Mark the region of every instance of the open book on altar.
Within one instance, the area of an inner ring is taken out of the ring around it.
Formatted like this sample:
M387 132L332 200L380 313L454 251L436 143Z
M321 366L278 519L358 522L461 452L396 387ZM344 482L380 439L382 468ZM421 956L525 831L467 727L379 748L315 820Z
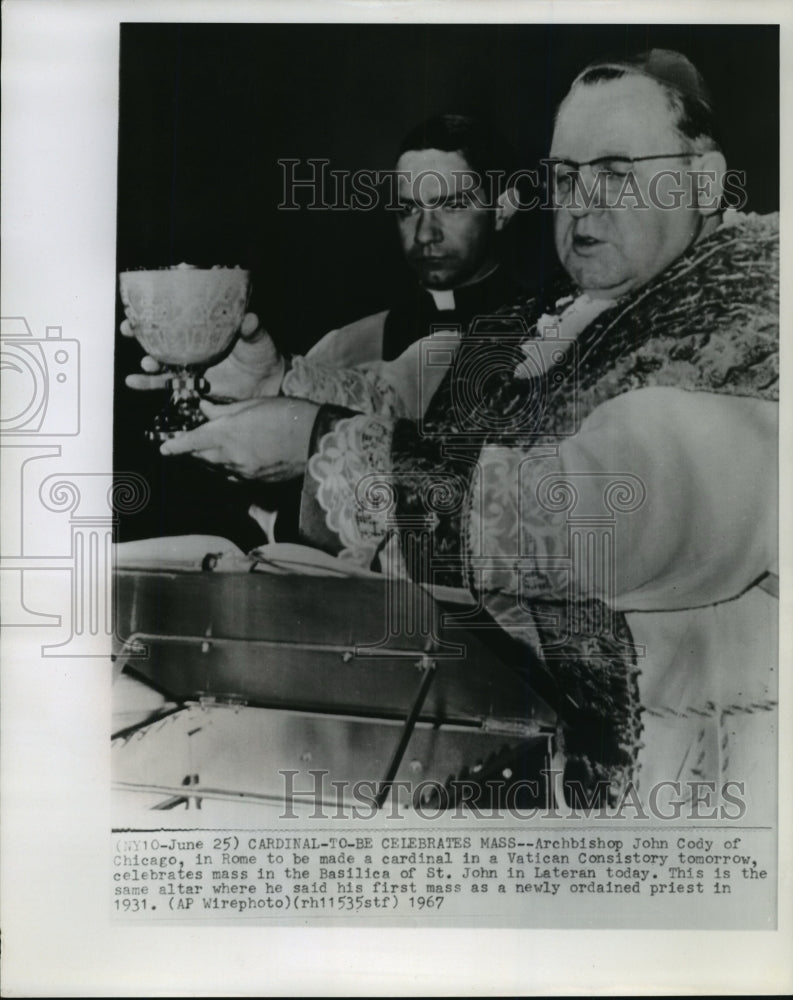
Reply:
M262 545L246 553L228 539L211 535L184 535L159 537L115 544L114 549L114 565L116 570L192 572L207 571L244 573L251 572L279 575L382 579L383 575L317 549L295 543L277 542ZM438 601L467 605L475 604L469 590L441 585L430 585L426 588Z

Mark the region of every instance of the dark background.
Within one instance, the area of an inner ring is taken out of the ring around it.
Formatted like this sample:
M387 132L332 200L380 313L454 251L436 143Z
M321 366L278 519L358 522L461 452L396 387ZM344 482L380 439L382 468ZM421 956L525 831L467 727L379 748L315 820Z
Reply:
M748 210L766 212L778 209L779 172L778 31L775 25L679 26L229 24L171 25L128 24L121 27L117 270L181 262L239 264L253 271L252 305L284 351L301 353L329 329L386 307L406 279L392 219L386 211L278 211L282 188L281 158L328 159L332 169L390 170L401 135L426 116L444 111L467 111L491 117L517 149L519 165L530 169L547 152L554 110L574 75L591 60L653 47L673 48L686 54L703 73L722 112L723 143L729 166L747 172ZM142 472L152 484L152 499L145 510L120 520L118 539L196 532L223 534L247 549L262 539L245 512L252 497L245 486L233 486L189 460L163 460L142 433L163 401L161 394L132 393L123 386L123 374L139 369L140 347L118 337L116 355L115 468ZM524 212L513 222L505 249L512 269L530 281L554 263L546 212Z

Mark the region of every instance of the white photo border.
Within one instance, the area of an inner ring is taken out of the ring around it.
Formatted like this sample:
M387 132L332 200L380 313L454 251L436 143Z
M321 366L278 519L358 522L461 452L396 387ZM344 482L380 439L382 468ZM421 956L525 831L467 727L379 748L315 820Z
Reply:
M106 910L110 780L107 735L110 677L106 662L83 649L71 660L40 657L42 626L2 633L2 871L3 989L6 996L345 994L643 994L776 993L792 989L789 951L793 928L791 857L792 797L780 795L779 923L776 932L702 932L439 929L312 928L113 925ZM60 326L64 340L77 337L92 359L81 372L79 433L57 437L58 472L102 477L112 469L111 428L115 304L116 198L119 24L128 21L566 22L773 23L781 24L782 178L791 177L793 16L783 2L533 3L456 0L432 3L271 3L264 0L9 0L4 4L2 152L2 315L24 317L35 337ZM41 525L22 524L33 558L43 559L29 586L50 587L48 574L70 547L63 521L43 520ZM788 524L783 524L780 703L791 705L791 590L785 585L793 544ZM792 730L789 711L780 713L781 789L789 788ZM790 316L791 246L787 228L783 230L783 315ZM782 459L782 510L791 510L791 462ZM792 455L790 403L783 407L782 457ZM20 508L5 482L2 509L5 522ZM783 180L781 217L791 209L790 183ZM55 587L49 596L54 615L61 596ZM783 342L784 371L791 365Z

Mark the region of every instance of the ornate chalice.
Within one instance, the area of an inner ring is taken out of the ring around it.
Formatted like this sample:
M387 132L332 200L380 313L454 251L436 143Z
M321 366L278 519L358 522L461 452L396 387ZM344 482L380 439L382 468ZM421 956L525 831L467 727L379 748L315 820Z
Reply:
M149 355L172 373L168 381L170 401L155 419L153 428L145 433L150 440L161 441L203 423L205 419L198 406L209 387L202 373L227 350L239 328L246 310L250 284L249 271L236 267L198 268L183 264L171 268L125 271L120 274L120 295L135 337Z

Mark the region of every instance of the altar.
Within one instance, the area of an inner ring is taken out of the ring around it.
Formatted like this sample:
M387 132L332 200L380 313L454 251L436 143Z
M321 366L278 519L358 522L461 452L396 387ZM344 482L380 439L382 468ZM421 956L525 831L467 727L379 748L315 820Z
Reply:
M147 547L123 546L114 574L116 623L113 753L113 778L116 795L150 809L200 808L204 802L242 802L289 811L323 808L450 807L467 803L491 804L522 780L522 800L545 804L549 794L541 773L551 762L556 716L549 704L553 694L539 664L528 661L526 651L491 623L466 592L425 588L370 573L349 575L331 559L300 560L261 551L246 556L211 539L193 540L188 549L166 538Z

